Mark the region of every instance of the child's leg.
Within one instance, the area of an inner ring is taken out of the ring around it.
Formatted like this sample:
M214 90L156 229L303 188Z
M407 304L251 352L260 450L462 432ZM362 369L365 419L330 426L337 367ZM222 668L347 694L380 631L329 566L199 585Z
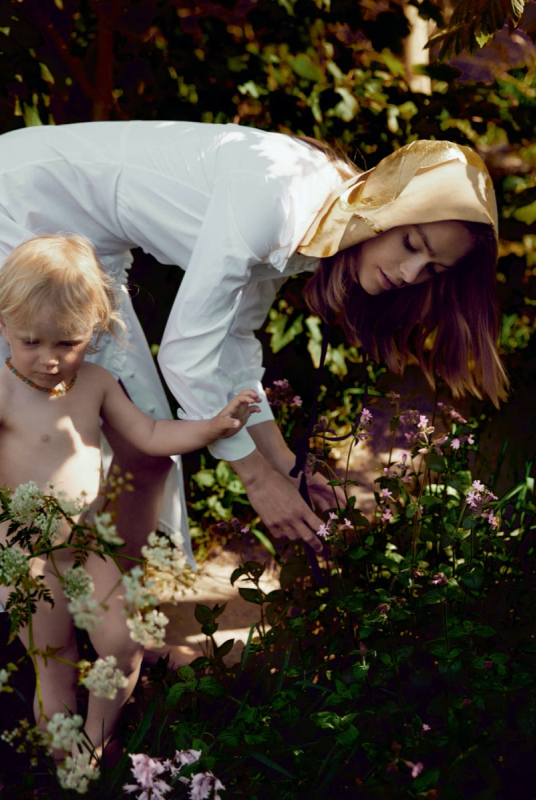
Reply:
M100 612L104 620L90 635L93 646L100 657L115 656L118 668L122 670L128 681L127 687L119 689L114 700L96 697L94 693L90 692L85 730L98 752L106 745L119 719L122 709L134 690L140 670L143 652L143 647L135 642L130 637L124 612L124 596L118 568L111 559L103 560L90 554L85 566L94 581L96 601L105 603L107 609Z
M150 457L135 449L106 425L103 425L103 431L114 453L113 465L118 464L123 475L128 471L134 475L133 485L135 490L131 492L124 491L120 494L115 521L119 534L125 541L124 551L126 555L139 558L142 546L146 544L149 533L157 529L166 480L173 461L166 457ZM126 560L122 563L125 568L131 568L132 563Z
M33 649L44 651L49 647L58 649L56 656L76 664L79 659L74 627L72 617L67 608L67 601L55 576L47 572L46 581L54 599L54 607L43 601L37 603L36 611L32 616L31 626L20 631L20 637L27 650L33 645ZM45 661L41 656L35 656L38 672L36 690L34 698L34 712L37 725L44 728L48 720L56 713L68 714L77 712L76 690L78 679L78 669L50 658ZM55 756L61 758L64 754L58 752Z

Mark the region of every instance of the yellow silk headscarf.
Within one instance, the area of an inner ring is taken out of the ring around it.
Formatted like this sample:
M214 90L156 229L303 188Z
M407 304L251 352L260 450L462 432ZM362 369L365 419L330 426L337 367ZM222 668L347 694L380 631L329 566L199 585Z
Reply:
M330 194L297 249L302 254L313 257L326 257L397 226L452 220L487 223L492 226L497 237L498 226L496 202L492 182L484 162L473 149L447 141L419 140L403 147L384 159L374 169L353 177Z

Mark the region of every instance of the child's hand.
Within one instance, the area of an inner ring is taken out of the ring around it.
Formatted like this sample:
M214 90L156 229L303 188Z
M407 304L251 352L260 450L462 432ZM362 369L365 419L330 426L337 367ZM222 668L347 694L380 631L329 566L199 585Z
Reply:
M243 390L212 420L215 425L215 439L229 438L238 432L248 420L252 413L260 412L260 408L252 403L261 402L261 399L254 390Z

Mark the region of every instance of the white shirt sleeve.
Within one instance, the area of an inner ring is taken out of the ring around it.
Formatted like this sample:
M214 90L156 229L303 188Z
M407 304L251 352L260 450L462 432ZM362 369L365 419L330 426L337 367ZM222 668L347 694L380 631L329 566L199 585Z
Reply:
M275 257L287 243L289 224L288 182L235 172L232 177L217 181L203 224L165 330L159 354L159 363L166 382L184 410L182 416L191 419L212 417L219 412L241 388L253 388L262 396L261 412L250 421L255 424L273 417L260 382L263 375L261 346L253 333L264 321L278 289L284 280L280 274L286 260ZM245 427L233 437L214 443L210 449L215 457L234 461L249 454L255 446ZM272 273L274 278L258 280L257 267ZM271 266L268 262L272 256L277 267Z

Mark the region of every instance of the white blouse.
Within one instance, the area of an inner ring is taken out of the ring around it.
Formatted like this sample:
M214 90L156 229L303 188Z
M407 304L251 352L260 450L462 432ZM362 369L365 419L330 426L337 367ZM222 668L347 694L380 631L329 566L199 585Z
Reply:
M254 415L249 424L256 424L272 417L261 383L263 372L261 347L253 332L262 325L279 287L290 275L316 268L316 260L294 253L328 193L343 180L334 163L318 150L291 137L240 126L177 122L134 121L130 122L96 122L26 128L0 136L0 254L4 256L21 241L41 233L77 232L90 238L105 268L115 275L123 289L122 300L131 348L123 348L109 336L95 359L122 380L134 402L154 417L169 416L169 409L148 348L125 288L132 249L138 246L164 264L175 264L186 270L160 346L159 363L168 386L181 406L180 417L192 419L212 417L242 388L255 388L262 397L261 414ZM246 428L236 435L213 444L209 450L218 458L232 460L244 457L255 448Z

